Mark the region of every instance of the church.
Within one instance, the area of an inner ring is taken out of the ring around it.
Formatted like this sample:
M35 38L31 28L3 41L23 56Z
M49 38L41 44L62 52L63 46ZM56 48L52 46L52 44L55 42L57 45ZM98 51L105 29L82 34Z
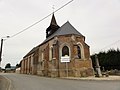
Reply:
M82 77L93 76L93 73L92 62L90 58L90 53L89 48L90 48L85 42L85 37L72 26L69 21L68 21L61 26L58 25L55 18L54 14L53 12L50 25L46 30L46 38L42 43L35 47L23 57L23 60L21 60L21 66L20 73L25 74L30 74L42 76L51 77Z

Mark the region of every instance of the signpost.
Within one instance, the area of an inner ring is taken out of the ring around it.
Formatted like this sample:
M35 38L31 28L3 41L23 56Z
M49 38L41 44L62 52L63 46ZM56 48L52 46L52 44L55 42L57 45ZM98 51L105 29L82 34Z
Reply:
M68 62L70 62L70 57L68 56L63 56L65 57L61 57L61 62L66 63L66 75L68 78Z

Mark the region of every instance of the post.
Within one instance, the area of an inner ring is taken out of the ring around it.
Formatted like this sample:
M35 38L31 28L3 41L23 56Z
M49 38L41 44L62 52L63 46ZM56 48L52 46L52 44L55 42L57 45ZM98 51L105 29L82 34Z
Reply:
M3 44L3 40L6 40L2 38L10 38L9 37L11 36L7 36L5 37L1 38L1 42L0 55L0 65L1 65L2 57L2 52ZM1 66L0 66L0 67L1 67Z
M2 51L3 43L3 39L1 39L1 43L0 54L0 64L2 60Z
M66 62L66 75L68 78L68 62Z
M54 53L58 53L58 55L55 57L57 58L59 58L59 43L57 36L56 38L56 42L55 46L56 44L55 50L56 52ZM58 77L60 77L60 64L58 63L60 63L59 59L56 61L58 62L57 66L58 72Z
M97 71L96 77L101 77L102 76L100 68L98 58L96 54L95 56L96 68L96 73Z

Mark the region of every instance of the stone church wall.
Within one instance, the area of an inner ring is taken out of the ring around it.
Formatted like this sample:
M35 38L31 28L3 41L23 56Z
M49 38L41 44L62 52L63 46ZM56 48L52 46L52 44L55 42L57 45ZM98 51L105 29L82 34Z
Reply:
M53 45L53 44L55 40L55 38L46 43L41 46L40 45L39 52L39 59L37 71L39 75L43 76L56 77L60 76L61 77L65 77L67 72L66 67L66 63L64 63L60 62L60 58L61 48L62 48L61 46L66 44L67 45L69 46L70 50L70 54L71 60L68 64L68 75L71 76L80 77L81 76L88 76L93 75L93 71L92 66L90 59L89 50L89 46L82 41L83 40L84 40L83 38L79 37L80 38L76 40L78 41L72 41L71 36L72 35L67 35L69 36L61 36L57 38L58 42L58 45ZM75 52L76 52L74 48L74 44L78 43L76 42L79 42L83 44L84 53L85 54L83 59L77 59L75 56ZM54 47L54 54L52 60L50 58L50 48L53 47ZM42 61L42 57L41 53L45 53L44 59Z

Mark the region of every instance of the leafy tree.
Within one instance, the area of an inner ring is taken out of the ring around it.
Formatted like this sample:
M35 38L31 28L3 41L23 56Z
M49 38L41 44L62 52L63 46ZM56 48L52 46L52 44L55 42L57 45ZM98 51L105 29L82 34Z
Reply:
M21 66L21 62L20 64L16 64L16 68L22 67Z
M19 64L16 64L16 68L20 67L19 66Z
M5 70L7 68L11 68L11 64L9 62L7 65L6 63Z
M113 49L111 49L106 52L100 52L97 54L101 68L101 70L103 70L103 66L105 70L117 69L120 70L120 50L119 49L115 50ZM95 55L92 55L91 57L93 65L94 69L95 67Z

